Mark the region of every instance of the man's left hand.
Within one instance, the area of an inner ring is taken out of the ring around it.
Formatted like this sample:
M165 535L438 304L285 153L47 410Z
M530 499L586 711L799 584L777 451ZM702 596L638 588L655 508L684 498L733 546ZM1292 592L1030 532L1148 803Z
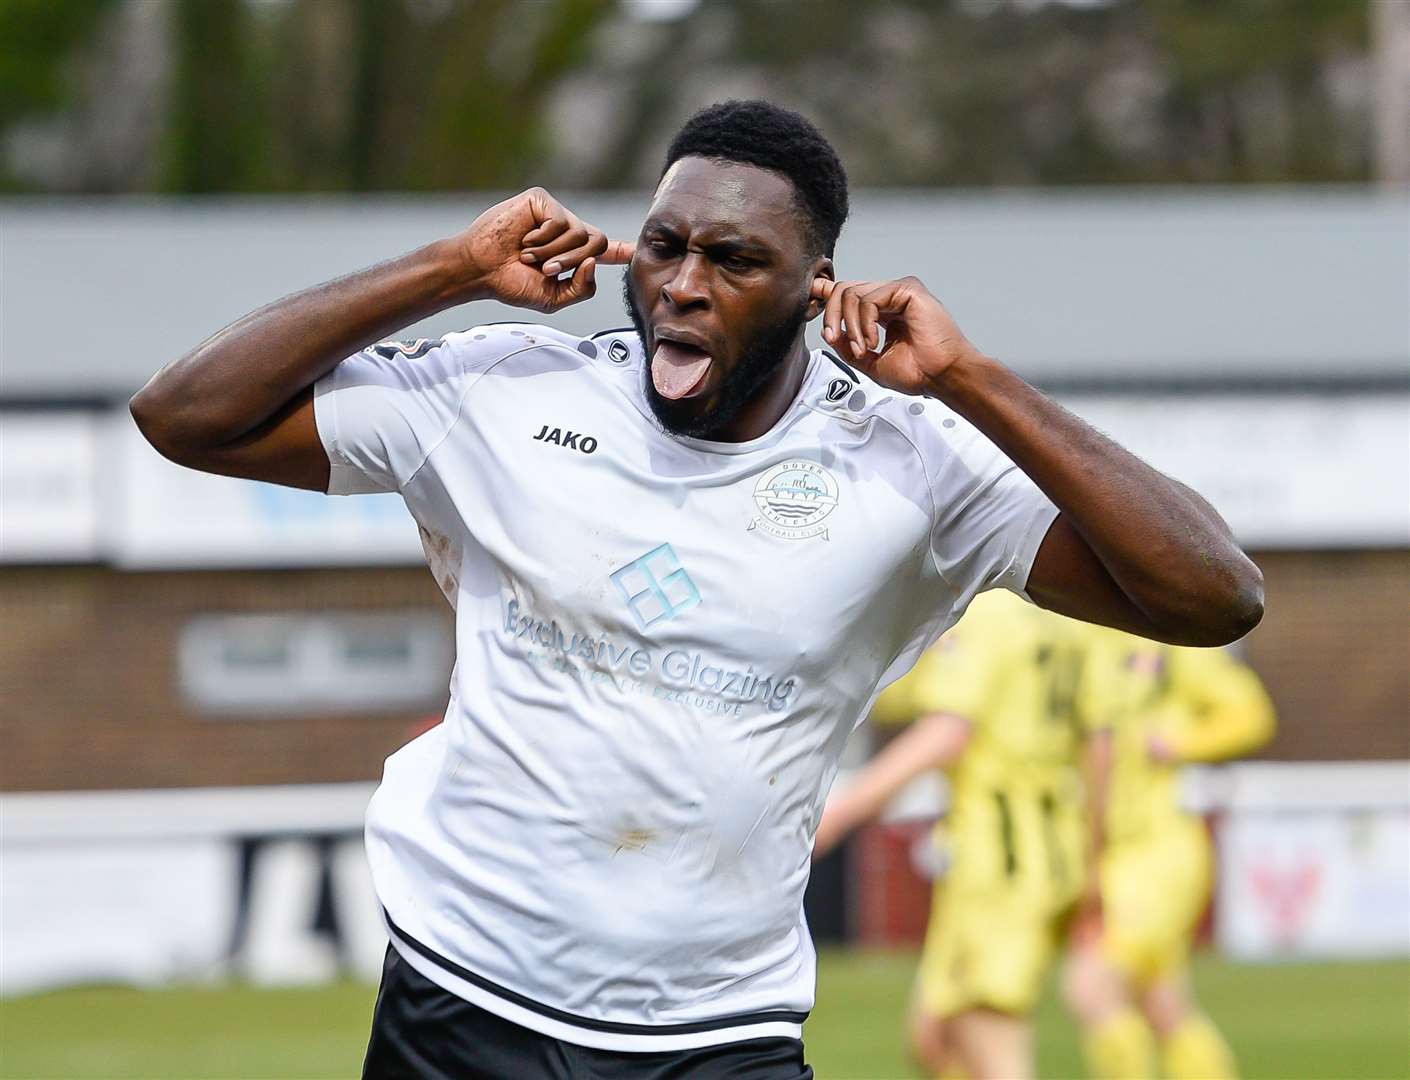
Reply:
M814 278L810 296L825 301L823 338L846 361L852 363L880 384L907 394L934 394L950 367L979 353L963 334L943 305L918 279L912 276L888 281L835 281L822 277Z

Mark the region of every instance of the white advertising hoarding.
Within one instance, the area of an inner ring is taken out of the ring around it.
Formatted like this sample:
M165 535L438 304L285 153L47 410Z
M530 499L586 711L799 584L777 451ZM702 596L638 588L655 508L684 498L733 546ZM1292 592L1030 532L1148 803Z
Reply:
M1231 819L1221 831L1221 879L1216 922L1220 946L1232 956L1250 959L1276 959L1286 957L1410 956L1410 809L1244 814Z
M277 565L304 566L421 563L424 558L416 525L398 494L338 497L197 472L169 463L150 447L125 414L114 417L109 431L111 448L121 476L121 507L106 524L107 556L119 567L132 569Z
M1270 960L1301 957L1410 956L1410 762L1392 761L1355 763L1244 763L1227 769L1229 784L1222 801L1227 811L1219 829L1219 874L1215 925L1220 948L1238 958Z
M1410 398L1397 392L1380 395L1297 394L1259 395L1252 393L1180 396L1093 395L1064 397L1063 404L1155 467L1190 485L1215 505L1244 545L1253 548L1410 547Z
M41 410L0 412L0 562L88 562L99 558L97 458L100 448L101 415L90 412Z
M360 836L373 783L338 784L95 792L19 793L5 796L4 874L0 874L0 996L29 993L66 985L113 981L145 986L239 977L261 986L327 982L341 974L376 980L387 941ZM335 927L319 929L318 914L324 889L334 912Z
M1158 468L1190 484L1215 504L1245 546L1260 548L1410 547L1410 400L1404 395L1102 395L1065 397L1064 404ZM415 526L397 495L336 498L197 473L169 464L147 446L124 415L113 422L124 474L122 510L112 521L111 558L125 567L419 563L423 558Z
M49 411L0 413L0 562L107 562L133 569L207 567L417 564L424 560L415 524L396 494L339 498L195 472L167 462L142 439L124 408L107 414ZM1255 549L1410 547L1410 396L1399 392L1382 395L1244 394L1148 394L1066 395L1064 404L1161 470L1186 482L1210 499L1245 545Z
M260 984L325 981L343 973L375 980L386 941L360 837L372 783L133 791L16 793L4 796L3 873L0 877L0 995L105 979L147 984L239 975ZM1410 956L1410 761L1342 763L1239 763L1218 767L1223 783L1203 785L1212 797L1219 861L1214 933L1222 951L1241 960ZM337 930L318 929L321 882L327 882ZM939 793L933 786L908 808L930 817L939 809ZM248 885L240 887L239 844L249 845Z

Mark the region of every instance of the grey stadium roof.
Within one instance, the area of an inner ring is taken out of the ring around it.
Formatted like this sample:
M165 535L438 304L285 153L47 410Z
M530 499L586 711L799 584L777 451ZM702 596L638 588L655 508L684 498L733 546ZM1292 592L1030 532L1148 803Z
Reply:
M918 274L949 306L972 339L1036 381L1143 382L1392 381L1410 379L1410 202L1404 193L1343 188L1085 190L1076 192L859 193L837 259L849 278ZM116 397L130 393L158 368L227 322L277 296L397 254L462 227L496 196L470 193L462 197L342 197L209 199L0 199L0 395L7 399ZM648 201L646 194L564 196L581 214L617 235L634 236ZM566 330L585 332L624 324L616 271L603 271L595 300L550 317ZM489 304L443 313L405 335L418 336L505 318L540 318Z

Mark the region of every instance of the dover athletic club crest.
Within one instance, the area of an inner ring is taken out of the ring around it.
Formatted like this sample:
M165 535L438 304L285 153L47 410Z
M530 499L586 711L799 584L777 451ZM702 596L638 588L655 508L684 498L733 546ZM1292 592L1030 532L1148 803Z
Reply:
M762 475L755 486L753 498L758 512L748 526L749 530L759 529L781 538L800 539L821 536L825 541L828 537L825 521L838 503L838 485L831 473L819 464L804 460L790 460L774 466Z

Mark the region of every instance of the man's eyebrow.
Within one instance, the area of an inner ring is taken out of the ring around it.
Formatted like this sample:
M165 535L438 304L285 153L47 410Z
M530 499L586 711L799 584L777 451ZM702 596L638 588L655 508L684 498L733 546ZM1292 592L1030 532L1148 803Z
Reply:
M706 242L704 246L713 250L733 252L764 253L770 253L775 250L773 246L760 239L747 236L730 234Z
M777 250L775 246L761 237L731 230L714 233L707 228L701 230L707 238L701 241L704 247L716 250L743 251L762 253L772 253ZM667 219L653 217L646 220L642 227L642 233L659 230L677 237L686 231L682 226Z

